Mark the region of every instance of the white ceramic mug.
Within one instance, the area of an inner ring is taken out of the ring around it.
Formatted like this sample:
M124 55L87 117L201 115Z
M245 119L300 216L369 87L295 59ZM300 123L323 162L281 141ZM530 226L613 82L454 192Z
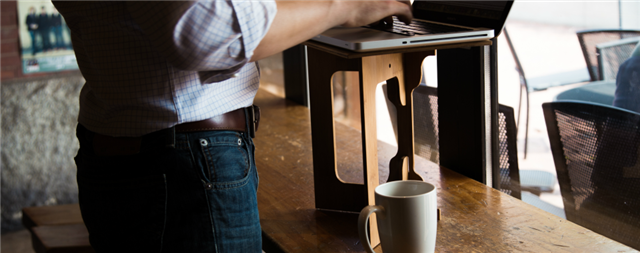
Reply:
M382 250L385 253L413 253L434 252L437 228L437 201L435 185L420 181L394 181L377 186L375 190L375 205L366 207L361 211L358 222L360 239L366 251L370 253L375 253L369 241L367 225L370 215L375 212L377 217L377 221Z

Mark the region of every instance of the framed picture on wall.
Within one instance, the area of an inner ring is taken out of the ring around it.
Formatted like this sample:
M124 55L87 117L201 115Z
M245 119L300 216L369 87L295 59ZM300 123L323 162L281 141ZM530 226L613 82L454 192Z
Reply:
M19 0L17 4L19 24L19 33L23 71L25 74L43 72L51 72L78 69L75 55L73 51L71 43L70 32L64 20L52 4L50 0Z

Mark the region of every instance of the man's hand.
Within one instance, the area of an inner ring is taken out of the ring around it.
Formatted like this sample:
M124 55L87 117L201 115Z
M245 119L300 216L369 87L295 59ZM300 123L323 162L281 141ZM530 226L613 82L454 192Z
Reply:
M291 47L307 40L333 27L338 26L354 27L367 25L396 15L402 22L409 23L413 18L409 1L383 0L340 0L300 1L284 0L277 2L278 12L269 30L256 49L250 61L255 61L283 51Z
M409 24L413 18L410 6L411 5L410 1L382 0L372 0L368 1L356 0L345 0L338 3L343 6L338 7L338 8L347 12L345 22L340 25L347 27L356 27L371 24L379 21L383 19L387 20L391 20L391 16L397 16L402 21Z

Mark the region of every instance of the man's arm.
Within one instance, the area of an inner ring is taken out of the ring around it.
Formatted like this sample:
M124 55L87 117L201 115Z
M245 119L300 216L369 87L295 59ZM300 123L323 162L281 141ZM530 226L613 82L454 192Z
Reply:
M407 23L411 21L412 17L409 1L401 2L394 0L372 0L366 1L360 0L328 1L298 1L285 0L277 2L277 14L267 33L255 50L251 61L256 61L280 52L309 39L335 26L343 26L352 27L370 24L389 16L396 15L403 21Z
M395 14L403 21L410 21L412 16L408 1L401 2L394 0L283 0L276 3L269 1L260 2L203 0L201 1L163 1L159 2L137 1L127 1L128 10L150 42L163 54L174 67L185 70L200 71L234 71L249 61L256 61L277 53L311 38L332 27L339 26L359 26L372 23Z

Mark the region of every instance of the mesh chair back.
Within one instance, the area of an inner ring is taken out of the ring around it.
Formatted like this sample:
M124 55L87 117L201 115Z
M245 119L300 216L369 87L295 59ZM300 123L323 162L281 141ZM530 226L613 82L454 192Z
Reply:
M640 36L638 37L628 38L615 41L598 44L596 48L598 60L598 67L599 75L602 80L615 80L621 64L631 56L631 54L640 41Z
M414 122L415 154L430 160L435 163L439 164L438 111L438 103L437 88L422 85L413 90L414 112Z
M603 80L598 73L598 60L597 56L596 45L605 42L640 36L640 30L626 30L612 29L610 30L586 30L577 32L578 39L583 52L587 67L592 81Z
M498 119L499 145L499 162L500 166L494 175L493 182L495 188L521 200L521 192L519 170L517 151L517 130L515 124L514 110L510 107L499 104Z
M439 155L438 120L438 103L437 88L426 86L420 86L413 90L414 116L415 154L426 158L438 164ZM500 105L499 109L500 165L493 174L494 188L520 199L521 198L520 183L516 144L516 137L517 133L515 123L514 110L510 107Z
M543 103L544 114L567 219L603 235L640 250L640 166L638 150L640 143L640 114L623 109L588 102L570 101Z

